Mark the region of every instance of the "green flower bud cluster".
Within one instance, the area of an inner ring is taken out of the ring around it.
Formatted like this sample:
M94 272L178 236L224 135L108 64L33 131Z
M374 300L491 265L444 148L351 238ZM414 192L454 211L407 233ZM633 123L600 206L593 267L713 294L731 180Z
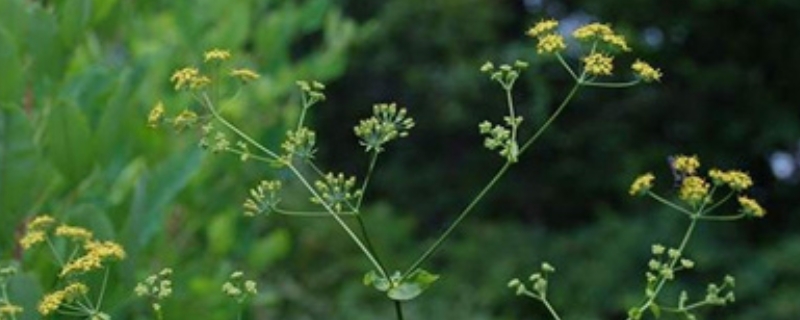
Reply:
M489 74L491 80L496 81L502 85L505 90L510 90L513 85L518 78L521 72L530 65L526 62L518 60L511 65L504 64L496 68L493 63L487 62L481 66L480 71Z
M688 269L692 269L695 265L694 261L682 257L680 251L675 248L667 248L660 244L656 244L651 247L653 258L649 260L648 265L649 271L645 272L647 283L645 290L645 295L649 298L654 297L656 293L656 289L659 283L662 279L669 280L674 280L676 271Z
M261 214L267 215L272 212L277 204L280 200L278 193L282 186L280 181L276 180L270 181L261 181L258 186L250 190L251 197L245 200L243 207L245 216L252 217Z
M539 300L544 301L547 299L548 281L548 276L556 271L555 267L544 261L541 265L540 272L533 273L528 279L531 284L531 292L522 281L516 278L509 281L508 286L509 288L514 289L517 295L526 295Z
M693 312L696 309L703 306L724 306L735 301L735 294L731 291L735 285L735 280L731 275L726 275L721 284L710 283L707 287L705 296L702 300L691 303L689 302L690 298L688 293L685 291L681 291L678 301L678 306L673 312L683 315L685 319L694 320L698 319Z
M234 299L238 304L242 304L249 298L258 294L257 285L255 281L244 278L244 274L240 271L236 271L231 274L228 281L223 284L222 289L223 293Z
M326 205L338 213L343 211L343 205L349 205L349 202L360 197L361 190L353 191L356 183L356 178L352 177L346 178L343 173L335 174L329 173L324 176L323 180L319 180L315 182L315 189L319 192L319 197L312 197L310 202L317 204Z
M211 123L202 126L202 131L203 135L200 141L200 148L207 149L214 153L218 153L220 152L229 150L230 144L226 134L224 132L216 130Z
M499 149L499 154L511 162L515 162L518 160L519 148L517 141L513 137L513 133L522 121L522 117L511 118L509 115L503 118L506 126L500 125L494 125L488 121L484 121L479 124L479 131L481 134L486 136L484 140L484 145L487 149L492 150Z
M287 137L281 146L285 153L284 157L284 161L289 162L295 157L296 157L302 160L308 160L313 159L316 152L316 133L306 127L301 127L296 130L291 130L287 132Z
M383 152L383 145L395 139L408 136L408 131L414 127L415 123L413 119L407 116L407 110L404 108L398 108L394 102L389 104L377 104L373 106L373 115L366 119L361 120L359 124L354 127L354 133L360 140L360 144L365 147L367 152L373 151L378 152Z
M297 81L296 84L301 90L303 94L304 105L308 107L320 101L324 101L326 98L323 92L325 88L324 84L316 81Z
M159 302L171 296L173 291L171 278L172 274L172 269L166 268L157 273L149 276L142 282L137 283L133 293L140 297L148 297L153 301L151 307L157 313L161 313L161 304Z

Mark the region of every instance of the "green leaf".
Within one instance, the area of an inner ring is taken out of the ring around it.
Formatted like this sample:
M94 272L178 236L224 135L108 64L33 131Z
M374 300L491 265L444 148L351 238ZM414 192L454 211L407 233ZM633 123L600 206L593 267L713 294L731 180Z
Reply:
M84 115L73 103L60 103L51 108L51 113L47 116L43 139L43 146L46 154L54 165L64 176L70 182L74 183L83 179L91 171L93 160L93 154L92 139L88 122Z
M212 253L219 255L224 255L228 253L232 247L236 238L236 234L235 215L229 214L217 214L208 225L207 230L207 235L210 249Z
M420 269L411 274L407 279L390 289L387 293L388 297L394 300L405 301L414 299L421 294L434 282L438 280L439 276L428 272L424 270Z
M290 253L291 245L291 238L288 230L281 228L271 232L267 237L255 243L252 249L250 250L249 261L251 268L255 270L262 270L267 268L276 262L282 260Z
M0 76L0 104L9 103L19 103L22 101L23 83L23 65L20 60L18 44L14 42L13 35L0 25L0 61L2 61L3 67L2 76Z
M59 28L64 44L68 46L73 45L82 37L88 26L92 16L92 6L93 4L91 0L72 0L60 2L56 7L59 23Z
M391 288L391 282L387 279L381 276L378 272L372 270L365 274L363 280L363 284L367 286L371 286L380 291L385 292Z

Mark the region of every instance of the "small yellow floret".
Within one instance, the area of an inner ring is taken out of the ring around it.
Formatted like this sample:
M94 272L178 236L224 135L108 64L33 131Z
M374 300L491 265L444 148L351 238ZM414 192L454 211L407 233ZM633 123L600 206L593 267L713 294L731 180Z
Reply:
M173 121L173 125L177 130L181 130L196 123L198 119L198 115L194 112L189 110L183 110Z
M38 310L42 315L46 316L58 309L64 299L64 292L60 291L58 291L45 295L38 305Z
M27 226L27 230L42 230L47 229L55 223L55 219L48 215L40 215L33 219Z
M706 202L709 190L709 185L702 178L695 176L690 176L683 179L679 193L679 198L694 206Z
M610 25L606 24L596 23L591 23L578 28L573 32L573 36L578 39L587 39L593 37L600 37L614 34L613 30L611 29Z
M600 53L594 53L590 55L583 58L584 64L584 68L587 74L602 76L607 75L612 75L613 65L613 57L604 55Z
M184 68L174 72L170 79L170 81L174 83L174 89L179 90L183 88L188 87L191 85L195 78L199 76L199 71L195 68L188 67L190 68Z
M39 243L45 241L46 237L45 232L41 231L28 231L25 235L19 242L20 246L24 249L28 249L34 245Z
M631 67L634 72L646 82L660 81L662 74L660 70L653 67L647 63L640 60L637 60Z
M692 156L678 155L673 158L672 165L675 170L683 174L688 175L692 175L696 174L697 169L701 166L698 158L694 155Z
M231 71L229 75L232 77L237 78L244 82L247 82L258 79L260 75L253 71L249 69L243 69L245 68L241 69L235 69Z
M642 195L649 191L652 188L655 177L652 173L647 173L637 177L631 186L629 192L629 194L633 196L638 195Z
M162 118L164 113L165 113L165 108L162 102L160 100L151 110L149 113L148 118L148 126L153 128L157 127Z
M601 39L605 42L616 47L621 50L626 52L631 51L631 48L628 46L626 41L624 37L620 35L612 34L602 35Z
M558 21L551 19L542 20L529 29L526 34L531 37L538 37L553 30L558 27Z
M204 62L206 62L214 60L224 61L230 59L231 55L229 51L217 49L216 48L209 51L205 52L204 57Z
M75 241L85 242L91 240L93 237L93 233L85 228L62 225L56 228L55 234Z
M537 46L537 52L541 54L544 53L552 53L561 51L566 49L566 45L562 36L557 34L550 34L540 37Z
M730 188L735 191L743 191L749 188L754 184L750 176L746 173L736 170L726 171L722 171L717 169L713 169L709 171L709 175L714 183L714 184L719 185L725 184Z
M106 260L121 260L125 258L125 254L124 250L120 245L110 241L98 242L100 241L89 241L82 246L86 252L83 256L77 258L67 263L63 268L59 276L63 277L69 274L76 273L81 273L101 268L103 267L102 262Z
M741 211L746 214L755 217L759 218L763 217L767 212L762 208L758 202L751 198L743 196L738 197L738 201L741 206Z

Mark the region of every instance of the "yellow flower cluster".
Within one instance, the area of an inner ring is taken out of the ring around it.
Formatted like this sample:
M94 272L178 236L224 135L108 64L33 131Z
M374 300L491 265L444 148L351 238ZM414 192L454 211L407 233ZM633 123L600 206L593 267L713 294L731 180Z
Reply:
M618 51L627 52L632 51L624 36L615 32L609 24L597 23L590 23L579 27L573 31L572 36L581 42L591 44L586 48L591 48L585 56L581 59L584 67L580 77L565 64L564 65L576 80L586 83L592 83L595 76L612 76L614 55ZM539 22L527 30L527 35L538 40L536 48L539 54L557 54L568 47L563 36L557 32L559 22L552 19L546 19ZM630 67L637 77L638 81L632 81L625 84L632 85L639 81L648 82L659 81L662 76L661 71L642 61L638 60ZM587 79L585 75L592 76Z
M92 270L99 269L103 267L102 263L107 260L121 260L125 258L125 251L119 244L109 241L103 241L103 242L91 240L85 243L83 247L86 253L82 256L72 260L63 266L62 270L59 276L62 277L74 273L80 273L87 272Z
M679 197L691 205L696 206L703 203L708 200L709 188L709 184L703 179L697 176L690 176L683 179L679 192Z
M593 53L583 58L584 66L586 73L593 75L603 76L612 74L613 66L613 57L609 56L599 53Z
M573 37L580 40L598 40L615 47L623 51L631 51L624 37L624 36L616 34L609 24L591 23L576 29L573 33Z
M737 170L723 171L717 169L713 169L709 171L709 175L716 186L717 185L727 185L731 189L735 191L743 191L749 188L754 184L750 176L746 173Z
M180 90L185 88L192 89L198 89L202 88L211 83L211 80L207 76L201 75L198 69L190 67L186 67L177 71L171 76L170 81L174 83L174 90Z
M546 53L557 53L567 48L563 37L555 32L558 26L558 21L551 19L547 20L542 20L529 29L526 33L529 36L538 39L537 52L541 54Z
M751 198L744 196L739 196L738 201L741 206L741 212L748 215L759 218L763 217L767 212L762 208L758 202Z
M261 76L260 75L253 71L249 69L243 68L239 68L241 69L235 69L233 70L228 74L232 77L237 78L243 82L247 82L252 81L257 79Z
M21 247L26 250L33 246L46 240L46 234L55 223L55 219L48 215L41 215L33 219L27 226L25 235L19 241Z
M696 155L691 156L679 155L672 158L672 165L675 170L680 173L687 175L694 175L700 166L699 160Z
M153 128L157 127L161 120L165 112L165 108L163 102L159 101L151 110L148 115L148 126L152 128Z
M660 81L662 74L660 70L653 67L647 63L640 60L636 60L631 67L634 72L645 82Z
M652 188L655 177L652 173L647 173L637 177L631 186L629 192L629 194L633 196L638 195L642 195L649 191Z
M205 52L204 57L204 62L207 62L215 60L224 61L230 59L231 55L229 51L225 50L217 49L216 48L209 51Z
M88 287L81 283L76 282L69 285L61 290L45 295L38 305L38 310L42 315L46 316L57 310L62 304L71 302L77 298L88 293Z
M593 23L588 24L578 28L573 32L573 36L577 39L583 40L610 35L615 35L609 24Z
M63 237L79 242L87 242L93 238L93 233L85 228L62 225L55 229L55 235Z

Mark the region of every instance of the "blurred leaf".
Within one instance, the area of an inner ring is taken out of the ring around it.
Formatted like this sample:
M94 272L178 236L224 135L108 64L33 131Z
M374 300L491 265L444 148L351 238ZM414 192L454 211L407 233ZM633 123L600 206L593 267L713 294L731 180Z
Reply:
M236 234L235 215L231 214L217 214L212 219L207 228L206 232L210 251L215 254L221 256L227 254L230 250L236 239Z
M376 290L384 292L390 289L392 283L387 279L381 276L376 270L371 270L365 274L363 278L363 284L367 286L373 286Z
M37 280L37 275L26 273L18 274L10 279L8 289L11 301L22 306L24 310L21 316L17 317L18 320L29 320L40 319L40 316L37 311L38 300L43 294L43 290L40 283Z
M126 165L118 175L115 181L108 192L108 201L113 205L119 205L123 200L127 198L138 181L143 172L146 170L146 163L144 158L138 157L140 158L136 158Z
M174 201L179 191L185 187L189 180L200 167L200 162L204 153L198 148L192 148L184 153L177 152L171 157L157 166L153 172L143 176L137 184L134 194L130 212L123 231L123 237L126 248L130 248L131 252L137 252L150 241L155 233L162 230L164 218L168 205Z
M113 225L107 214L94 205L88 204L71 207L66 214L66 221L69 225L84 227L92 231L97 239L106 240L117 240L115 230Z
M22 99L24 81L23 80L23 65L20 60L18 52L20 48L14 41L12 34L5 28L0 25L0 60L3 64L2 76L0 76L0 104L12 102L19 103Z
M291 247L291 238L288 230L281 228L271 231L267 237L256 242L249 252L249 258L248 260L251 267L256 270L263 270L268 268L274 264L274 263L283 259L290 253Z
M92 0L70 0L61 2L55 7L59 22L59 32L65 45L70 46L75 45L82 36L89 24L92 14Z
M93 159L93 152L92 139L88 122L83 113L74 105L70 103L59 103L51 108L46 120L42 143L46 154L55 167L66 177L68 181L74 183L84 178L91 170Z

